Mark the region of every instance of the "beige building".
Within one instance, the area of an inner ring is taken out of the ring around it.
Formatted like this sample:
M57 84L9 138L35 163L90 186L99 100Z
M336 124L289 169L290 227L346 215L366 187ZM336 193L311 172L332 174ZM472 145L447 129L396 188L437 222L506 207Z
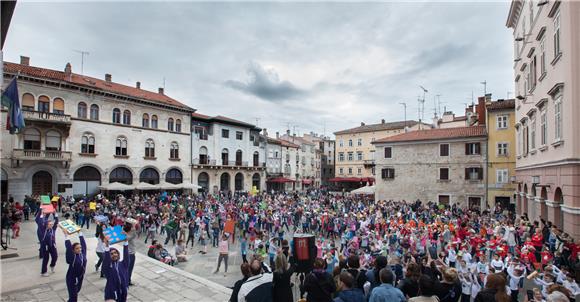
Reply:
M432 127L430 125L410 120L411 121L386 122L383 120L378 124L368 124L362 123L357 127L335 132L335 177L331 181L339 184L344 187L352 188L356 188L368 183L373 183L375 179L375 162L376 158L375 153L376 149L372 143L376 140L400 134L405 132L405 128L409 131L413 131L420 128L427 129Z
M515 99L506 100L488 101L486 104L486 108L488 140L488 169L487 173L488 179L487 184L488 192L487 197L489 205L499 204L506 208L512 208L515 203L514 194L516 187L514 179L515 179L515 130L514 126L515 112Z
M335 166L334 164L335 142L328 137L311 132L310 134L304 134L303 138L315 144L315 146L317 153L317 162L319 166L317 170L319 173L316 178L322 186L328 187L329 183L329 180L334 177L334 170Z
M580 51L580 36L578 32L580 25L580 1L549 1L512 1L507 20L506 26L513 30L514 48L514 73L516 104L516 171L518 199L516 203L519 213L527 213L533 219L538 220L543 218L554 223L575 238L580 240L580 136L577 131L580 127Z
M424 202L431 201L446 204L457 204L463 207L480 208L485 208L485 177L486 131L484 126L422 130L404 133L376 140L373 144L376 148L376 159L377 175L375 200L405 200L409 202L420 200Z
M303 137L297 136L295 134L291 135L289 129L286 134L280 136L280 139L289 142L294 145L298 145L299 147L296 155L297 159L296 161L299 165L296 171L295 181L296 179L295 190L303 190L311 188L320 188L321 156L320 151L316 148L318 144L308 140Z
M110 73L102 79L74 73L70 64L59 70L31 66L29 57L21 57L20 64L4 62L4 86L17 77L20 101L26 126L19 134L11 135L2 127L1 160L2 200L6 200L6 193L11 195L18 201L22 201L25 195L37 194L90 195L97 193L100 186L115 182L136 186L142 181L160 187L169 184L190 183L190 126L193 109L166 95L161 87L157 92L146 91L138 81L134 87L114 82ZM6 124L7 112L3 107L0 122L2 126Z

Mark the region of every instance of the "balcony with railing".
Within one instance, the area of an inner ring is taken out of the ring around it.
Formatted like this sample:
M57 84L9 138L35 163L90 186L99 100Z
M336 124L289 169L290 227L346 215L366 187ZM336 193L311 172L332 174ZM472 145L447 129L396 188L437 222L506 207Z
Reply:
M40 111L32 111L24 110L22 111L24 119L30 121L35 122L35 121L39 122L58 123L63 124L70 125L71 121L71 116L69 115L53 113Z
M375 166L375 160L373 159L369 160L364 160L363 163L364 166Z
M48 150L43 150L21 149L14 149L13 152L12 157L17 160L35 160L58 161L71 161L72 156L72 152L68 151Z

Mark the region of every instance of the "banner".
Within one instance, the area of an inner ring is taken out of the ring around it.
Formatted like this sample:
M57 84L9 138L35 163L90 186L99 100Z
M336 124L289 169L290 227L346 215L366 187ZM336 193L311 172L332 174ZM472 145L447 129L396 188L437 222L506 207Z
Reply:
M81 231L81 228L71 220L65 220L60 222L59 221L58 225L66 234L70 235L75 233Z

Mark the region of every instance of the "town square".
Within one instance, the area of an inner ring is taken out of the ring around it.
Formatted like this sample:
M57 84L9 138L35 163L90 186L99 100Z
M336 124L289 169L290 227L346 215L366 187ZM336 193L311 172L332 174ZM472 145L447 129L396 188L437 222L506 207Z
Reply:
M59 1L41 2L1 0L1 29L0 196L1 202L0 301L80 301L383 302L400 301L421 302L580 302L580 17L580 0L555 0L332 2Z

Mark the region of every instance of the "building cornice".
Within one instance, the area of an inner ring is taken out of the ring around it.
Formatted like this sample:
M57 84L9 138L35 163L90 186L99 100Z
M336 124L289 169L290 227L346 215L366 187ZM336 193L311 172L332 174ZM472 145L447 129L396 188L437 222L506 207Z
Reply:
M574 207L568 206L564 204L561 204L562 213L563 212L571 214L580 215L580 207Z
M529 166L516 167L515 171L522 171L532 169L540 168L557 166L566 165L580 165L580 158L569 158L565 159L536 164L528 165Z
M510 11L509 9L508 17L506 23L506 27L515 29L516 26L520 16L523 4L523 1L519 0L513 0L510 6Z

